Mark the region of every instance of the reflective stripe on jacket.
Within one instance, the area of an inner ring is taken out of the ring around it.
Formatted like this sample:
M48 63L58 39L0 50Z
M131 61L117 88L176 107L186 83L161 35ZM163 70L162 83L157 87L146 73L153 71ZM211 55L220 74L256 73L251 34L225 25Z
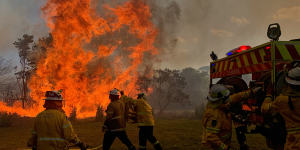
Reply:
M125 104L119 100L115 101L112 101L108 106L106 112L106 119L104 123L105 126L107 126L108 130L113 131L111 132L117 131L121 131L125 130L126 126L125 117Z
M279 112L284 119L287 132L286 143L284 148L285 150L289 150L300 149L300 142L299 144L300 138L300 91L295 90L290 87L286 88L288 89L283 90L282 94L276 97L274 101L272 101L272 98L270 94L266 97L262 105L262 112ZM292 105L293 109L290 109Z
M138 99L136 103L137 122L138 126L154 126L154 121L152 108L145 99Z
M67 145L69 142L75 144L79 142L79 140L77 136L74 132L71 124L64 113L60 111L53 109L49 109L44 111L37 115L36 119L35 117L34 127L32 132L32 136L28 142L28 145L32 146L32 144L36 146L38 150L63 150L67 149Z
M232 129L232 123L231 114L226 112L225 110L230 107L231 104L234 104L242 101L248 99L250 95L250 91L244 91L246 92L242 92L234 94L230 96L228 101L224 104L221 100L217 102L208 102L206 109L202 118L203 133L202 134L202 149L210 150L214 150L218 149L223 150L227 150L229 147L231 143Z
M133 99L127 96L123 95L122 97L121 95L120 101L124 103L125 107L125 122L129 121L128 120L128 119L132 119L133 118L131 117L136 115L134 111L134 107L135 107L136 100Z

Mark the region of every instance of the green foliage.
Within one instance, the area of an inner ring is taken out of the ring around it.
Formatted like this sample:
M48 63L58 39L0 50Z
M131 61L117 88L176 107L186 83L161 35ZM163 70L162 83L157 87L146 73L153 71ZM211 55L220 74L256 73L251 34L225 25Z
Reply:
M175 70L165 69L164 70L160 69L154 71L154 75L152 79L152 83L151 86L153 89L153 93L150 95L152 100L156 102L156 106L157 104L159 109L159 114L160 114L171 104L189 105L190 103L189 99L189 95L184 92L184 88L185 88L187 84L185 79L181 74L179 70Z
M193 68L186 68L181 71L182 76L186 79L187 85L184 90L189 96L190 100L193 105L193 106L198 105L206 101L206 97L208 93L209 89L209 77L208 72L200 71Z
M30 47L29 45L32 43L33 43L33 37L34 36L25 34L24 33L23 38L20 39L19 37L18 41L16 41L12 44L14 44L17 49L18 47L19 52L19 56L20 56L22 62L22 59L27 59L29 53Z

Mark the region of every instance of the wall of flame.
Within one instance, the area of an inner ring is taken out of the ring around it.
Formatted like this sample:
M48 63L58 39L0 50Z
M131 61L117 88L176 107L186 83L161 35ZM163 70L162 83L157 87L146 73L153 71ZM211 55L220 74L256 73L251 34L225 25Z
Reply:
M105 9L105 14L100 16L91 0L48 0L44 7L41 8L43 13L42 16L46 21L53 38L52 46L47 48L46 55L39 61L36 72L32 75L28 86L30 89L30 95L34 102L33 107L23 110L18 103L13 107L8 107L3 104L0 104L1 111L2 110L26 116L34 116L38 113L43 110L43 100L45 91L63 89L63 94L65 101L65 105L64 109L68 115L75 106L77 110L77 117L82 118L95 116L97 106L101 104L105 109L109 102L108 95L109 90L116 88L125 90L126 93L132 95L137 94L136 82L139 74L143 69L143 65L147 55L153 57L159 53L154 44L158 31L152 22L150 8L143 0L130 0L119 5L113 8L108 5L104 5L100 8ZM125 32L125 39L123 35L119 38L116 37ZM134 39L134 42L129 43L130 39Z

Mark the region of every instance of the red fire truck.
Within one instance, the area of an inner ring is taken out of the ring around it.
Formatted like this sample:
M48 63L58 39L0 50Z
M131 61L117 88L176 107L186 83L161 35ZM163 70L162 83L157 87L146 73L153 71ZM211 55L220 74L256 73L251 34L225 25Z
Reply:
M273 96L279 95L282 89L285 85L284 77L290 65L296 61L300 61L300 39L288 41L278 41L281 33L279 24L271 24L268 29L268 36L272 41L253 47L244 45L229 51L226 57L220 59L212 52L211 56L213 60L210 64L210 84L216 83L228 85L232 86L231 93L242 91L254 86L261 86L266 91L272 89ZM265 92L262 92L253 99L249 99L246 103L241 104L241 108L233 108L234 113L243 114L242 120L247 120L244 124L248 125L253 124L257 127L253 130L266 136L269 147L276 149L283 146L285 138L285 129L283 120L279 114L268 114L270 115L261 114L260 107L265 97ZM251 80L249 84L241 77L245 75L251 75ZM216 82L212 82L217 79L220 79Z

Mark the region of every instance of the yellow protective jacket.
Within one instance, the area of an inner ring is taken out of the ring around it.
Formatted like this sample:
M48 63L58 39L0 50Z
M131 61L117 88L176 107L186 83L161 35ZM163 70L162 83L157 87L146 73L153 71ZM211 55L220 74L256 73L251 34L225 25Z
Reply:
M37 147L37 150L64 150L68 149L67 144L70 143L76 144L80 142L80 141L77 136L74 132L71 124L64 113L58 110L54 109L48 109L38 114L34 122L34 126L32 131L32 135L28 142L28 146L33 146Z
M300 91L298 91L294 90L290 88L286 91L285 91L280 95L273 101L270 95L267 96L264 101L262 105L262 112L279 112L283 118L284 118L287 132L286 143L284 147L285 150L293 150L300 149L300 97ZM294 108L293 111L290 107L291 104Z
M134 115L135 116L136 115L134 111L136 103L136 99L135 101L134 99L124 95L120 97L120 101L124 103L125 107L125 122L129 121L128 120L128 119L132 119Z
M224 104L223 105L222 101L216 102L208 102L207 106L202 118L203 133L202 136L202 149L205 150L224 150L228 149L231 143L232 129L232 124L231 115L227 110L231 104L237 103L243 100L249 99L250 91L244 91L246 92L242 92L234 94L230 96L228 101Z
M136 102L136 107L135 111L136 109L137 121L137 125L140 126L154 126L154 120L152 108L145 99L141 98L143 99L138 99Z
M113 132L120 131L124 131L126 127L125 116L125 104L119 100L115 100L117 101L112 101L108 106L106 112L106 118L104 124L104 125L109 131Z

